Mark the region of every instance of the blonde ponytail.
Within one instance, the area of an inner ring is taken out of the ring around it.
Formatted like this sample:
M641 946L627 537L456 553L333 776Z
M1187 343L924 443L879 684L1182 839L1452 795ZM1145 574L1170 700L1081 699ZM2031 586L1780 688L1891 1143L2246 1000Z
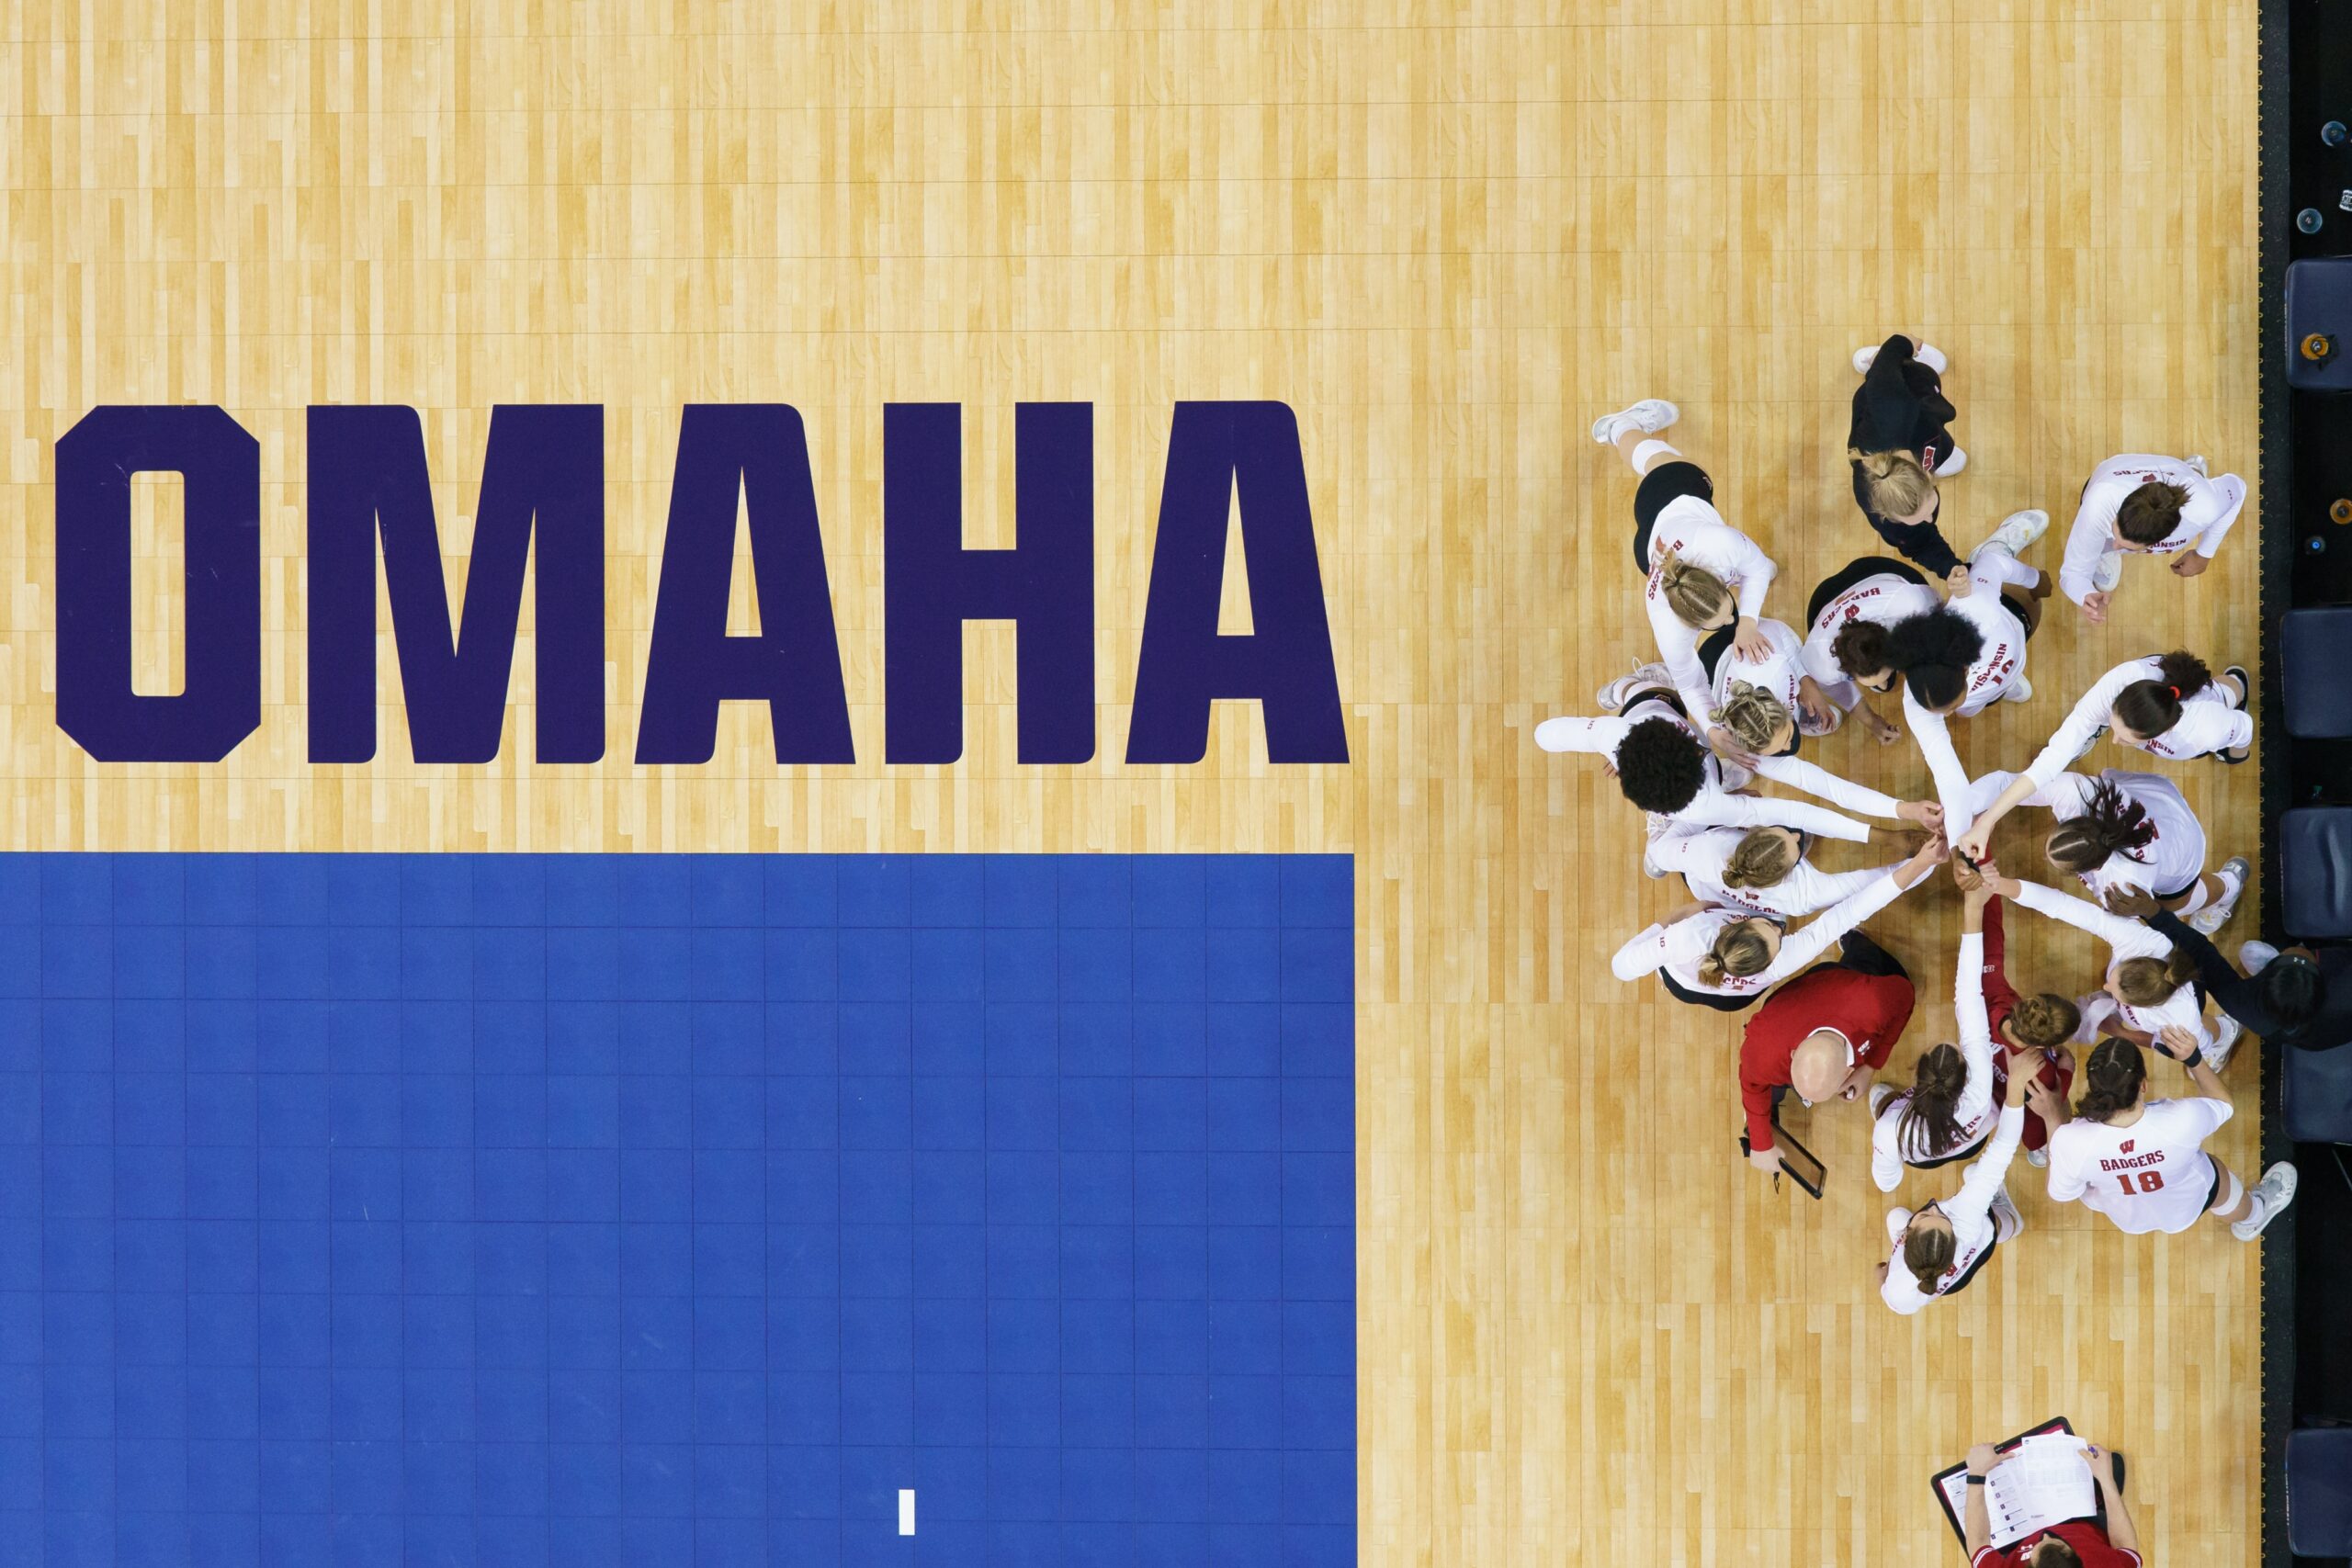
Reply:
M1902 449L1868 454L1849 448L1849 457L1863 477L1867 504L1873 515L1888 518L1908 516L1921 509L1938 494L1935 480L1915 456Z

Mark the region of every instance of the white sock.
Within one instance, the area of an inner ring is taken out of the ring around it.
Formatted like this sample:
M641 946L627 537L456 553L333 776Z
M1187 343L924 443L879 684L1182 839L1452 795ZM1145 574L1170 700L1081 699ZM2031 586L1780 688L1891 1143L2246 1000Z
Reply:
M1639 442L1630 455L1631 464L1636 473L1645 475L1657 461L1668 457L1680 457L1679 450L1667 442L1654 437Z
M2218 902L2221 906L2229 907L2233 905L2243 891L2244 880L2242 876L2224 869L2216 872L2216 878L2222 884L2223 892ZM2199 878L2199 887L2203 879Z
M2216 1201L2210 1212L2218 1218L2235 1209L2245 1191L2242 1179L2233 1171L2228 1174L2223 1192ZM2257 1194L2254 1196L2253 1206L2244 1219L2259 1218L2263 1208L2262 1198Z

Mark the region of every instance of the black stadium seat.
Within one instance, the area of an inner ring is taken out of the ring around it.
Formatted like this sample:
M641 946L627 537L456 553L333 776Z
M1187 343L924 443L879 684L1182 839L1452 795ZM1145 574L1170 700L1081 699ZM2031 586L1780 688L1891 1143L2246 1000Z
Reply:
M2281 1092L2282 1111L2288 1138L2294 1143L2352 1145L2352 1043L2324 1051L2287 1050L2279 1054L2284 1072Z
M2339 1558L2352 1552L2352 1427L2299 1428L2289 1435L2286 1458L2290 1550L2300 1557Z
M2352 806L2310 806L2286 811L2279 824L2279 852L2282 889L2282 924L2291 937L2307 940L2352 936Z
M2307 739L2352 738L2352 605L2327 605L2291 609L2280 617L2286 728L2291 736Z

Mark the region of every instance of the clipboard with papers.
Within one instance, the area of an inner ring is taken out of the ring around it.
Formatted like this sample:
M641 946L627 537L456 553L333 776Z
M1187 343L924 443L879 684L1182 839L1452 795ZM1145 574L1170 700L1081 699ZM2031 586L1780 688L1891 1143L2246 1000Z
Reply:
M1985 1488L1991 1545L2002 1549L2058 1524L2088 1518L2104 1526L2104 1508L2086 1455L2086 1444L2074 1435L2070 1421L2061 1416L1995 1446L2002 1459L1988 1474ZM1935 1473L1930 1482L1957 1539L1966 1545L1962 1521L1967 1488L1965 1461Z

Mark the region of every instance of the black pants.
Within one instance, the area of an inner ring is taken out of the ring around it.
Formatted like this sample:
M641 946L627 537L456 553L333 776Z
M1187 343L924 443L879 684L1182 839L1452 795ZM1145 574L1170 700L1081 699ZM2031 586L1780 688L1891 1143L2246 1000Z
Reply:
M1840 956L1835 963L1835 966L1846 968L1868 976L1890 976L1909 978L1906 969L1896 958L1858 929L1846 934L1841 942Z
M1856 558L1817 586L1808 604L1805 625L1808 628L1817 622L1823 611L1832 600L1864 580L1876 575L1892 575L1918 585L1928 586L1927 579L1917 570L1905 562L1883 556L1866 556Z
M1713 489L1711 478L1698 465L1679 458L1657 465L1642 477L1634 497L1634 513L1637 526L1633 547L1637 571L1645 576L1651 571L1650 543L1655 522L1664 508L1675 500L1690 495L1712 503Z
M1721 1011L1743 1010L1758 999L1758 995L1725 995L1692 990L1679 984L1670 974L1661 969L1658 976L1668 993L1680 1001Z

